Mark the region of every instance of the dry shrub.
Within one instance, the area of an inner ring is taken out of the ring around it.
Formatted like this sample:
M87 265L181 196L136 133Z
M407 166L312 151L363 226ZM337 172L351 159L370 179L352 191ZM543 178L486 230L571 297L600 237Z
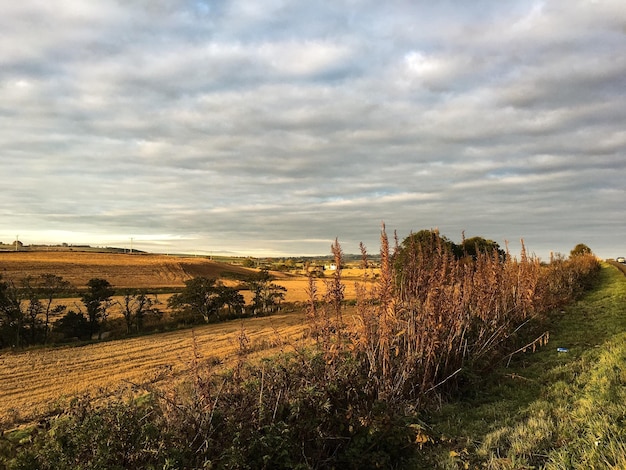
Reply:
M600 264L593 254L583 254L567 258L560 254L551 253L550 264L543 269L540 282L541 288L540 294L542 301L546 307L555 308L560 307L578 296L580 292L590 287L590 283L595 279L595 274L600 270Z
M418 408L439 391L454 389L458 382L455 377L487 372L500 359L547 342L549 334L536 329L550 309L570 298L584 286L584 281L597 266L588 255L542 267L538 258L528 255L523 241L519 258L506 254L479 252L475 257L465 256L457 257L436 233L425 245L408 243L400 257L397 236L393 250L383 224L381 235L381 263L379 280L372 288L370 272L365 268L363 281L356 284L357 299L355 322L346 328L340 321L340 270L328 286L327 303L320 305L312 297L310 319L316 320L310 327L324 333L318 336L318 343L331 361L331 352L348 351L362 362L368 377L367 385L380 400L409 403ZM368 266L366 247L361 246L364 267ZM332 249L336 256L341 250L336 241ZM311 292L317 291L311 278Z

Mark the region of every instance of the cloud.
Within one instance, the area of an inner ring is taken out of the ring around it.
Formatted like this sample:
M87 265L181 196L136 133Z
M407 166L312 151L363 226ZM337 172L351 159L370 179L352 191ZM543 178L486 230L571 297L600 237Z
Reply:
M423 228L437 227L453 240L464 231L499 241L526 239L530 249L546 257L550 250L566 252L581 241L605 257L614 254L625 227L619 216L623 202L626 140L623 79L626 63L620 52L626 45L626 14L618 0L564 2L382 2L347 0L325 5L280 0L219 2L172 0L126 2L65 2L55 5L29 0L2 7L0 51L0 154L2 191L0 241L20 233L40 240L40 235L91 242L124 240L135 234L138 246L247 253L325 254L335 236L346 243L345 251L357 251L360 240L376 252L381 221L401 236Z

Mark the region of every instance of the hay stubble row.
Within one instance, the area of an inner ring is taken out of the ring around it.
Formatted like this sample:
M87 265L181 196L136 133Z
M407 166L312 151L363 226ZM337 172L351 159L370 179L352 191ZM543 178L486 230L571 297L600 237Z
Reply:
M34 418L49 411L51 405L88 393L95 397L109 395L124 384L152 382L164 376L168 381L189 372L195 355L202 361L213 362L217 359L226 365L232 361L238 350L238 337L243 329L252 349L266 349L282 344L286 348L302 339L304 328L303 315L291 313L202 326L190 329L74 347L70 346L46 349L37 349L15 353L7 352L0 354L0 422L7 420L26 420Z

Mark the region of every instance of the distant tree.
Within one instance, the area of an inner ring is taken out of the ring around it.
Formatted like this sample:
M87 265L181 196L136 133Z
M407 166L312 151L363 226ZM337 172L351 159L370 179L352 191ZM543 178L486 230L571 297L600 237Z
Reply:
M91 330L89 322L83 313L78 313L72 310L71 310L53 324L53 331L62 335L64 339L70 339L74 338L81 339L87 339L91 338Z
M309 278L323 278L324 276L324 267L322 266L318 266L314 264L309 261L305 261L307 262L304 262L304 270Z
M23 309L24 301L28 300L24 295L24 291L17 288L12 280L4 280L0 274L0 346L3 347L9 345L21 348L23 340L24 326L26 315Z
M573 257L583 255L592 254L592 250L586 245L582 243L578 243L570 252L570 257Z
M44 273L35 280L35 286L38 297L41 301L43 306L44 322L44 342L47 342L50 325L50 314L58 315L66 309L65 305L58 305L52 307L54 299L59 295L68 293L71 289L71 283L60 276L48 273Z
M222 285L219 288L219 294L224 305L227 307L229 315L241 315L243 312L245 306L245 302L244 298L237 289Z
M245 267L253 268L256 265L256 261L252 258L250 257L248 257L243 260L242 265Z
M273 313L280 309L281 303L284 299L287 289L272 282L274 279L267 269L261 269L259 273L252 277L246 284L247 287L251 292L253 296L252 301L252 313L255 315Z
M37 277L27 276L20 281L17 287L13 281L2 281L0 287L0 323L4 331L5 341L7 330L12 331L11 345L20 346L27 342L31 344L46 342L50 325L50 315L61 313L66 307L61 305L53 307L52 305L55 295L65 292L69 284L60 277L49 274L44 274Z
M24 304L26 322L28 326L30 339L30 343L34 344L38 342L38 333L43 333L43 323L40 318L41 315L44 311L44 307L34 291L30 289L30 286L26 287L30 278L24 280L24 286L23 288L28 299Z
M128 335L134 331L139 332L143 330L144 319L146 315L151 314L159 317L163 314L157 306L159 303L156 295L152 295L144 291L135 292L128 290L124 292L122 303L122 310L126 323Z
M220 319L220 311L227 302L226 299L234 295L233 290L236 294L236 289L225 286L220 282L212 278L200 277L196 277L185 282L185 288L181 293L173 295L168 301L170 308L201 318L207 323L211 321Z
M33 276L27 276L21 280L18 289L11 283L11 288L14 292L14 296L19 298L19 307L22 312L21 316L23 319L22 325L28 330L28 335L24 330L21 340L27 340L32 344L36 343L39 330L41 330L41 322L40 315L43 311L43 307L38 298L36 289L33 284Z
M105 323L108 316L108 310L112 304L112 297L115 291L111 285L106 279L94 278L89 280L87 286L88 288L81 298L81 300L85 306L87 313L87 317L89 324L89 333L91 338L96 333L101 336L101 326Z
M460 247L465 256L471 256L474 260L479 253L492 254L497 251L499 259L504 260L506 255L505 251L501 249L498 243L492 240L490 240L477 236L468 239L464 239Z

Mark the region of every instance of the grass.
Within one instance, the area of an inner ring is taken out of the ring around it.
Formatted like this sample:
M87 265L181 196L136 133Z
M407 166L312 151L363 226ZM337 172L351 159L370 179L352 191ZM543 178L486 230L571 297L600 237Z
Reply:
M434 442L425 454L425 458L433 468L479 468L502 469L543 468L549 469L590 468L626 468L626 279L616 268L604 264L596 287L579 300L553 317L549 344L534 354L516 356L509 367L502 366L480 386L480 392L474 392L442 407L440 411L431 416L431 436ZM558 353L557 347L567 347L568 353Z

